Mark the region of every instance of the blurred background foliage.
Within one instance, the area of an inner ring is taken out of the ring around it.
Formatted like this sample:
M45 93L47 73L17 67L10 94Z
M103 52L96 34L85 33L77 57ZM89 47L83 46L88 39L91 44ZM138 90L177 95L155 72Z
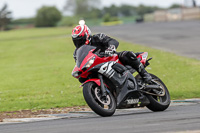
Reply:
M11 13L10 11L8 11L7 7L8 7L6 3L0 10L0 30L7 30L8 29L8 25L11 21L11 15L10 17Z
M72 26L76 25L79 20L82 19L86 20L87 24L91 26L98 25L106 25L106 23L118 24L125 23L129 23L142 22L146 18L145 15L149 18L148 15L151 14L150 17L156 16L151 13L153 13L160 10L164 10L168 13L167 9L181 8L185 8L186 5L173 4L167 8L163 8L155 6L148 6L141 4L137 6L132 5L124 4L117 6L113 4L114 5L106 6L102 6L102 4L101 0L66 0L65 5L63 5L63 10L59 10L55 7L47 6L43 6L35 12L36 12L36 16L31 18L12 19L12 12L10 12L8 7L6 4L1 8L0 13L0 30L6 30L23 28L42 27L66 26ZM197 6L196 5L195 0L190 0L193 1L193 7Z
M104 22L121 21L123 21L123 23L134 23L138 16L141 17L145 14L154 12L156 10L161 9L161 8L154 6L149 6L141 5L137 6L127 5L121 5L119 6L113 5L106 7L102 7L101 1L99 0L66 0L66 4L63 6L63 10L61 11L60 11L55 7L42 6L41 8L36 11L36 16L32 18L11 19L11 15L12 13L7 10L8 6L6 5L1 9L0 14L0 26L1 30L17 29L21 28L42 27L63 26L72 26L77 24L78 20L82 19L86 20L88 25L101 25L103 21Z
M57 23L61 20L62 16L60 11L55 7L50 7L44 6L38 10L37 13L35 20L35 26L38 27L51 27L56 26Z

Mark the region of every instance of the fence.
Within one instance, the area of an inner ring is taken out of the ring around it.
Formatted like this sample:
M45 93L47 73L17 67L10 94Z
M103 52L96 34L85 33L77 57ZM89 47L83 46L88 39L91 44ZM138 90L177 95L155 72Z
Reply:
M185 20L200 19L200 8L198 7L194 8L178 8L166 10L161 10L155 11L155 12L151 14L147 14L144 16L144 20L147 21L163 22L166 21L176 21Z

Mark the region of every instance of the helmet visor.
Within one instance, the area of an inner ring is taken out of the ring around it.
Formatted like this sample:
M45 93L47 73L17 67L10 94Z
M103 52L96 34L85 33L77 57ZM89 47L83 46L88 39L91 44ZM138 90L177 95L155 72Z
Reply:
M76 47L77 48L78 48L85 44L86 40L87 39L81 38L74 38L72 39L74 43L74 44Z

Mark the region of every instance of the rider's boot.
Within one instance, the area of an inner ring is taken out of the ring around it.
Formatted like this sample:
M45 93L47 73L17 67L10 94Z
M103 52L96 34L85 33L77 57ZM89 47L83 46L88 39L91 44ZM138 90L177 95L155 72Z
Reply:
M131 65L140 75L144 81L146 83L147 83L151 82L152 78L150 74L145 70L144 65L137 59L135 59L131 61Z
M137 55L131 51L122 51L124 52L120 52L119 55L120 58L122 63L125 64L129 65L137 71L143 79L145 81L143 82L149 83L152 79L151 75L146 71L142 63L137 59Z
M142 63L141 62L142 67L141 67L137 70L140 75L143 79L145 83L150 83L152 79L151 75L146 71Z

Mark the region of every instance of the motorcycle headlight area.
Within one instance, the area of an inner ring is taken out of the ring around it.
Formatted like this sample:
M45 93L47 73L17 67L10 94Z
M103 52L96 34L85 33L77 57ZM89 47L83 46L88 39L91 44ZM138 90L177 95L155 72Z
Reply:
M82 69L87 69L94 63L95 57L96 56L93 57L84 65Z
M80 75L81 75L82 72L78 71L76 71L72 73L72 76L76 78Z

